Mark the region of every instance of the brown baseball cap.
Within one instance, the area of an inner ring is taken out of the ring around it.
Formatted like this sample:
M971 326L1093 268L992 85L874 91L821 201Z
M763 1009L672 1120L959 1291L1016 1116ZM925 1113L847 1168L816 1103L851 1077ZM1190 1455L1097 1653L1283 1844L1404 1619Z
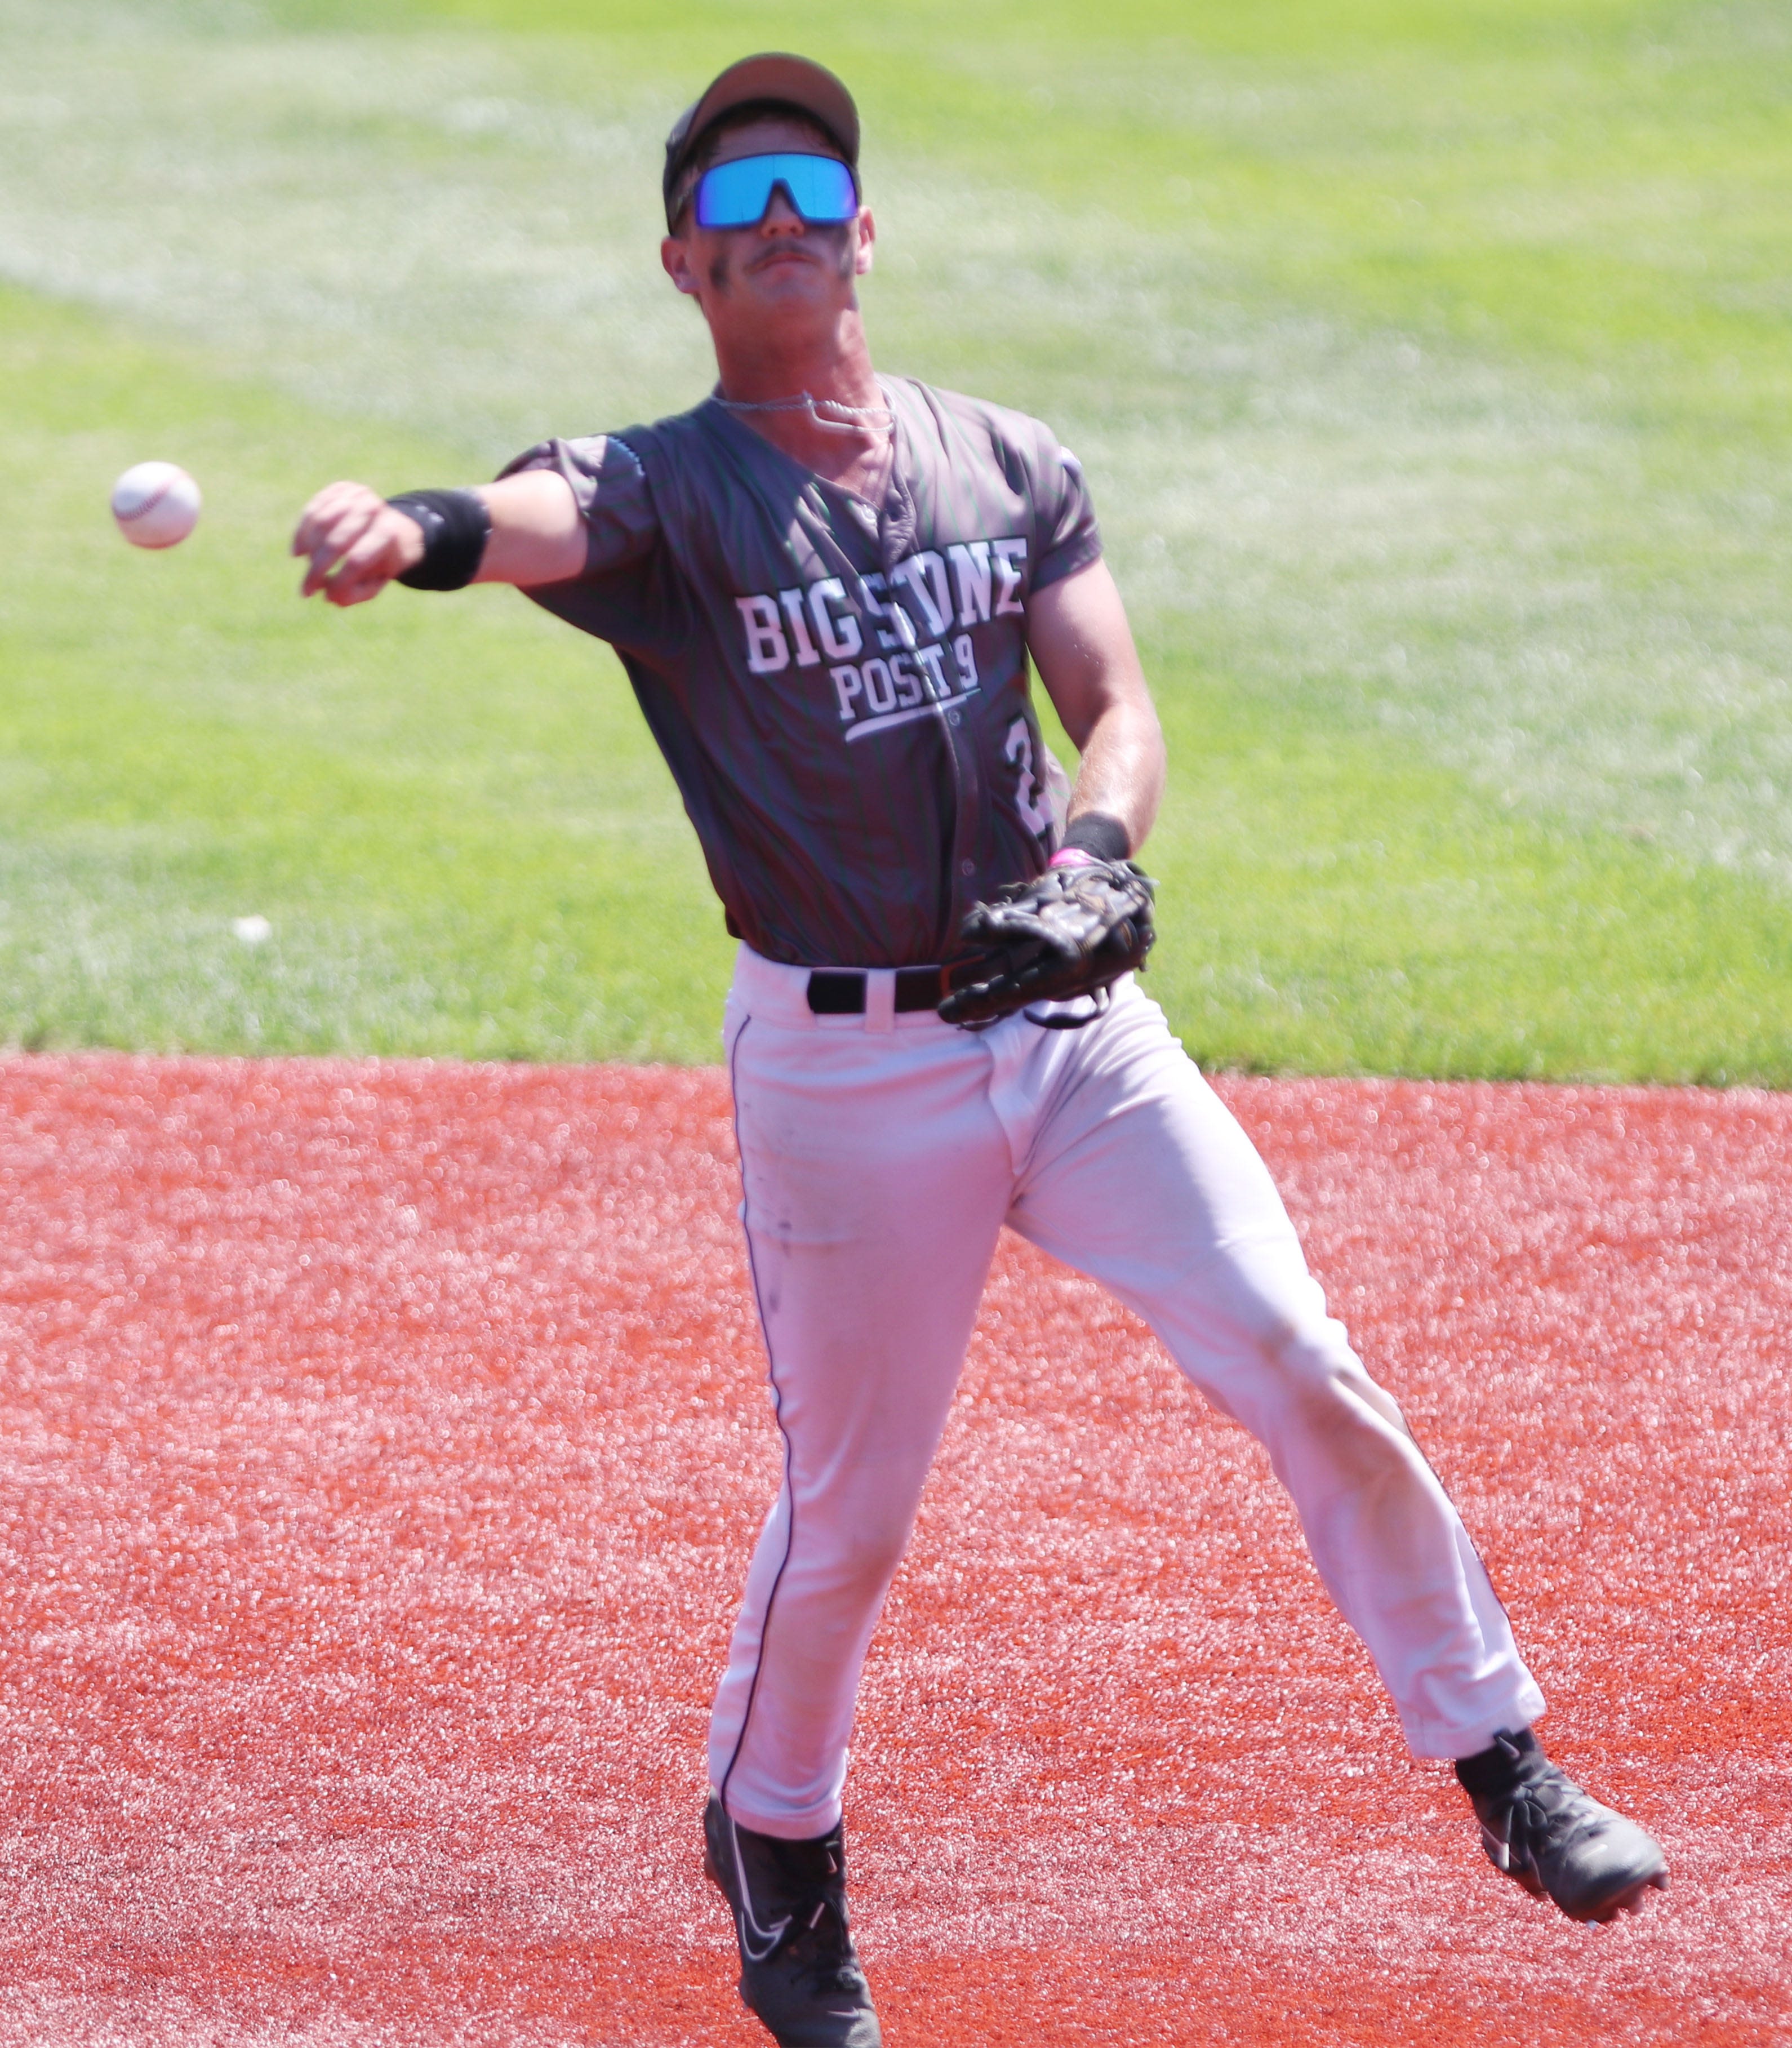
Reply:
M677 182L705 131L720 117L743 106L762 103L791 107L818 122L839 146L847 163L856 171L859 145L859 125L856 107L845 86L834 74L815 62L793 54L774 52L747 56L726 68L675 123L667 140L662 188L669 230L675 225L674 194Z

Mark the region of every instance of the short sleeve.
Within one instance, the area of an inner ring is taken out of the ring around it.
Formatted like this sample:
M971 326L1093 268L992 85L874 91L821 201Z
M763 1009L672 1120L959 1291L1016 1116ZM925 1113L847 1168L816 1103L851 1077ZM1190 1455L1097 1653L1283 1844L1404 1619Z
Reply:
M1031 585L1036 591L1066 577L1100 560L1102 549L1092 501L1079 460L1048 435L1038 475L1036 562Z
M572 488L588 533L585 576L600 576L642 560L656 546L661 529L650 482L641 460L626 440L617 434L543 441L508 464L500 473L500 478L536 470L553 470L563 476Z

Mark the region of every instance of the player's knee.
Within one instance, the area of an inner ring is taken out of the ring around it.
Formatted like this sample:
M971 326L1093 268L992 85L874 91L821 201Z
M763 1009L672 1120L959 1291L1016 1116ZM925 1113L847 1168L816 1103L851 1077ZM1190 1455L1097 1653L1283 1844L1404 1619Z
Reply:
M829 1583L836 1590L871 1596L880 1594L894 1577L906 1550L910 1525L874 1516L846 1528L831 1530L824 1543L817 1545L811 1554L811 1574Z
M1266 1338L1264 1349L1287 1400L1309 1430L1340 1444L1353 1444L1356 1459L1380 1462L1403 1461L1411 1436L1397 1402L1371 1378L1348 1344L1340 1326L1327 1317L1317 1321L1284 1323Z

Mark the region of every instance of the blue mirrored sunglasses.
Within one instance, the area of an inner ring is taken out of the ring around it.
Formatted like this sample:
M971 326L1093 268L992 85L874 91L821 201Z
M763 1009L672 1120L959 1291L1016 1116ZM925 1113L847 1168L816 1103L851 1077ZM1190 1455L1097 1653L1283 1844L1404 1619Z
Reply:
M851 168L836 158L812 154L780 153L750 156L716 165L704 173L695 190L696 223L704 229L735 229L756 226L765 216L774 190L782 186L791 206L807 223L836 224L851 219L858 210L858 194Z

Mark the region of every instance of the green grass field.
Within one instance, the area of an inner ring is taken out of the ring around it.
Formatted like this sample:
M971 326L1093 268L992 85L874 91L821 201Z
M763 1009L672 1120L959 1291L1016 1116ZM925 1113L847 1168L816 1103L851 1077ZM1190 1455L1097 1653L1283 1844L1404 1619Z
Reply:
M1173 744L1173 792L1148 859L1166 884L1153 988L1202 1059L1286 1069L1792 1082L1792 25L1783 5L1457 4L979 4L812 12L749 0L668 10L581 0L252 6L0 0L0 1039L25 1044L708 1059L730 949L677 802L612 659L506 592L389 598L347 617L297 604L285 537L309 490L340 473L390 488L479 477L539 434L619 425L690 402L710 374L701 325L657 273L656 154L671 114L732 55L794 45L838 65L860 96L882 242L867 309L881 362L1042 413L1085 461ZM112 475L152 454L193 468L208 500L196 539L161 557L126 549L104 510ZM234 936L248 913L272 922L264 945Z

